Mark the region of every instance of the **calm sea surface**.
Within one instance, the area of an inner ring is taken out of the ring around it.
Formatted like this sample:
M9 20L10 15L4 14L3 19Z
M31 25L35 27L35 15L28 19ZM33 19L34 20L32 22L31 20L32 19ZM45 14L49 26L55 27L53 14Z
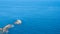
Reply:
M10 29L9 28L9 33L7 34L60 34L60 0L0 0L0 28L1 28L8 24L13 24L16 20L17 19L21 19L22 20L22 24L20 25L15 25L15 27Z

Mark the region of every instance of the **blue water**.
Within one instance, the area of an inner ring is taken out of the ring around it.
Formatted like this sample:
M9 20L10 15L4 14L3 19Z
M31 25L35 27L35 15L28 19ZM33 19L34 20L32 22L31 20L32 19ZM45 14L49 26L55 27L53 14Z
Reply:
M1 28L8 24L12 24L16 19L21 19L22 20L22 24L20 25L15 25L15 27L10 29L8 34L60 34L60 0L0 0L0 26Z

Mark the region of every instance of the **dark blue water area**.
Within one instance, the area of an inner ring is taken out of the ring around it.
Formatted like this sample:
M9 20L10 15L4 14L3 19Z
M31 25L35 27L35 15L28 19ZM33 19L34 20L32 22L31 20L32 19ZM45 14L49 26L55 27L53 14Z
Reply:
M12 24L18 19L22 20L22 24L18 25L14 25L16 26L12 28L10 30L9 28L9 33L7 34L60 34L60 0L0 0L0 28L2 28L6 25L8 24Z

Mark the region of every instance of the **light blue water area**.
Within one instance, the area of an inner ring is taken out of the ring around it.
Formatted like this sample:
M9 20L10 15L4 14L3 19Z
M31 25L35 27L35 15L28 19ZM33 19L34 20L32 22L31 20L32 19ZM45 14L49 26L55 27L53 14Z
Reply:
M1 28L8 24L13 24L13 21L14 23L16 19L21 19L22 20L22 24L20 25L15 25L15 27L10 29L8 34L60 34L60 0L0 0L0 26Z

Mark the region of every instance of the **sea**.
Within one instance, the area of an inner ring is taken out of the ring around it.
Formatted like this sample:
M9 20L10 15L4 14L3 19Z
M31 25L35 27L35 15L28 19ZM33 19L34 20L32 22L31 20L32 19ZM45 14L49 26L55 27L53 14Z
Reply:
M14 27L9 29L8 32L8 34L60 34L60 0L0 0L0 28L2 28L6 26L8 24L14 24L15 21L19 19L23 22L22 23L18 25L14 25Z

